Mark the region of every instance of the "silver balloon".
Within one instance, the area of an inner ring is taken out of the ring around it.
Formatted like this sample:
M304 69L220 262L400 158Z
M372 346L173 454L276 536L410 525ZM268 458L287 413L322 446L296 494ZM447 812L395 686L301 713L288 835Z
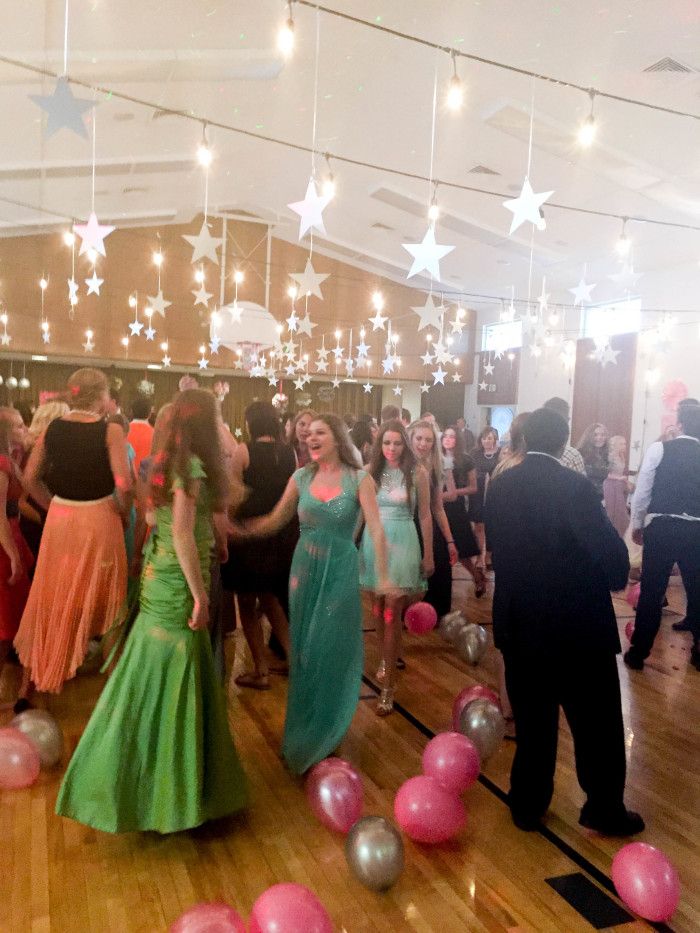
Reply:
M50 768L57 764L62 758L64 744L62 732L55 718L47 710L31 709L18 714L9 724L23 733L37 748L42 768Z
M482 698L477 698L465 706L460 715L460 732L468 738L476 745L482 761L488 759L497 749L503 740L505 733L505 721L498 707L488 699Z
M485 629L481 626L474 624L466 624L456 635L454 641L455 646L462 659L473 665L477 665L483 656L485 652L488 642L488 637Z
M452 612L442 617L440 624L440 631L444 638L452 643L457 633L466 623L466 621L460 612Z
M377 816L367 816L357 821L348 833L345 846L346 859L353 874L366 887L375 891L384 891L391 887L401 875L404 865L404 848L401 836L397 829L385 818Z
M103 655L101 642L95 639L91 639L88 643L87 650L83 661L77 670L77 675L86 675L95 673L99 671L103 662Z

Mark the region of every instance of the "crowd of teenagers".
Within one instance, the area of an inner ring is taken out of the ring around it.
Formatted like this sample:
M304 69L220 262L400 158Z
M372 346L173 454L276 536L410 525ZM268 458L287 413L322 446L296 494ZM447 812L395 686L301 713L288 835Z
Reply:
M652 647L670 574L678 563L689 598L685 626L693 635L692 663L700 669L700 404L688 399L679 411L677 437L651 445L640 472L629 515L625 443L598 424L587 430L578 451L568 445L568 404L559 398L516 418L504 443L490 426L474 438L462 418L440 430L430 413L413 422L408 412L388 405L378 419L301 411L284 421L269 402L255 401L245 410L246 442L235 443L213 395L186 376L177 395L153 419L148 401L135 399L130 422L118 411L103 372L85 368L70 376L65 397L38 406L28 430L15 408L0 408L0 666L14 647L21 669L14 710L28 709L38 693L59 693L97 643L110 675L64 776L56 812L108 832L185 829L245 807L246 783L229 728L224 689L223 620L234 596L253 666L235 679L240 688L269 690L271 673L290 676L282 749L289 771L300 775L338 748L356 711L363 669L362 590L369 595L380 649L378 716L390 715L402 659L402 618L410 603L423 598L443 617L452 607L452 569L459 561L470 574L477 599L486 591L488 570L495 570L493 617L504 713L518 737L509 800L515 823L527 830L538 825L551 799L556 752L557 710L564 707L574 736L579 781L587 796L580 821L604 832L638 832L644 822L624 808L624 740L615 654L621 649L609 592L626 586L630 564L621 533L644 548L637 624L626 663L640 670ZM265 644L262 616L270 623L276 660ZM597 712L586 685L595 674L599 682Z

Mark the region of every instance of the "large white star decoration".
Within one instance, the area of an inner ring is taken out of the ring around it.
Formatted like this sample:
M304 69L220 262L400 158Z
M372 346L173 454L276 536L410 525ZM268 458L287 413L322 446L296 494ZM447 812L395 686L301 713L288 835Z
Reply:
M371 383L367 382L363 386L364 393L367 394L371 393L373 387L372 387Z
M200 370L204 370L208 368L208 361L203 355L198 361L198 365Z
M311 337L313 329L319 325L311 321L311 320L307 311L304 317L299 320L298 325L298 330L299 334L304 334Z
M427 366L431 364L435 358L433 354L427 349L426 353L421 356L422 363Z
M328 369L328 363L325 359L321 359L316 362L316 373L327 373Z
M484 391L486 391L488 386L486 382L482 380L478 385L479 390Z
M617 351L612 349L609 343L604 346L598 347L595 352L595 358L603 367L608 364L617 365L617 357L621 351Z
M67 280L69 291L69 302L77 298L78 288L78 283L72 278Z
M430 386L426 383L425 382L420 385L420 390L422 395L423 394L428 393L430 389Z
M434 385L440 384L444 386L444 380L448 373L439 366L437 370L433 371L432 374L434 381Z
M542 231L546 226L540 211L541 206L554 192L553 190L541 193L534 193L528 177L526 177L520 194L517 198L504 201L503 206L513 214L509 235L513 234L525 221L529 221Z
M81 243L79 251L79 255L84 255L91 247L104 257L106 253L104 245L104 239L116 229L115 226L99 224L96 214L92 211L89 216L86 224L74 224L73 229L74 233L81 238Z
M218 352L221 342L220 338L215 334L209 342L210 352L213 354L218 354Z
M223 238L212 237L208 223L204 221L198 235L183 235L183 237L193 248L193 254L190 262L193 264L203 258L207 258L218 265L219 259L216 252L223 242Z
M334 379L332 381L332 385L334 389L338 389L341 384L341 380L336 375Z
M461 381L461 377L460 373L456 372L452 375L452 379L453 383L458 383Z
M149 322L148 328L144 332L145 337L147 341L151 341L155 338L156 332Z
M418 326L418 331L430 326L439 331L441 319L444 309L435 305L433 295L429 294L424 306L416 307L410 309L419 316L420 322Z
M212 293L208 293L204 284L202 284L199 289L193 289L191 292L195 298L194 306L201 304L208 308L208 300L212 297Z
M406 278L410 278L424 270L428 271L433 278L439 281L440 277L439 261L456 248L451 245L447 246L436 243L434 226L430 225L421 243L417 244L402 244L403 248L407 250L415 259Z
M91 278L85 279L85 283L88 287L87 295L93 294L100 295L100 287L103 283L103 279L98 278L95 270L93 270L93 274Z
M402 389L401 387L398 383L393 389L393 394L398 397L402 395Z
M466 324L465 320L456 319L450 322L452 334L461 334Z
M287 206L300 217L300 223L298 240L302 239L308 230L314 229L325 236L326 232L322 216L323 210L330 204L331 197L324 195L319 195L313 178L310 178L304 200L297 202L289 203Z
M161 317L165 318L165 310L173 303L163 297L162 289L159 289L156 296L147 296L148 302L154 313L159 314Z
M303 273L294 273L289 276L298 284L300 298L312 295L322 300L324 299L320 288L321 283L325 281L329 276L329 274L320 274L316 273L309 257L306 263L305 269Z
M139 336L143 327L143 323L137 320L135 320L128 325L132 336Z
M365 343L363 338L360 344L356 345L357 352L359 358L363 358L367 356L369 352L370 346Z
M583 276L576 287L567 290L574 296L574 307L583 306L584 302L590 303L592 290L597 287L595 283L587 284Z
M295 311L293 310L289 318L286 319L287 326L290 333L294 333L297 331L299 323L299 319L297 316Z
M642 277L642 273L636 273L631 264L624 264L622 272L607 276L624 291L630 291L635 288L637 281Z
M61 128L66 128L87 140L88 136L82 114L94 106L95 102L90 100L74 97L69 82L66 77L59 77L52 95L29 95L30 99L48 114L45 130L45 137L49 138Z
M377 310L375 316L369 318L369 322L373 324L373 332L377 330L384 330L388 318L381 314L381 310Z
M491 363L486 363L483 368L486 375L492 375L494 371L495 366Z

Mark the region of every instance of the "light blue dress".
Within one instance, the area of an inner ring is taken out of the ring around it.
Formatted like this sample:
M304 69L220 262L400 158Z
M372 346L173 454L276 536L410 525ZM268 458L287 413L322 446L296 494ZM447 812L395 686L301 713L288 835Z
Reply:
M416 489L413 483L409 497L401 468L385 468L382 472L377 497L380 515L387 542L387 574L389 583L407 595L425 592L426 582L421 573L421 551L414 519L416 499ZM360 584L363 589L374 591L377 586L376 566L374 545L369 530L365 528L362 538L360 552Z

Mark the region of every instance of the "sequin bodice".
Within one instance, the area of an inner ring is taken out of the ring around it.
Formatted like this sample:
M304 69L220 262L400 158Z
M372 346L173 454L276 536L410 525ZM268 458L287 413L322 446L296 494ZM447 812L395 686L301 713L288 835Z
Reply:
M302 468L293 475L299 491L298 512L302 537L319 533L326 533L352 542L360 507L358 497L358 486L365 474L361 471L344 470L342 474L341 490L335 497L325 502L316 498L310 490L313 474L308 468Z
M413 521L415 501L415 485L411 489L410 502L408 495L402 470L398 468L385 468L382 472L377 497L381 517L383 521Z

